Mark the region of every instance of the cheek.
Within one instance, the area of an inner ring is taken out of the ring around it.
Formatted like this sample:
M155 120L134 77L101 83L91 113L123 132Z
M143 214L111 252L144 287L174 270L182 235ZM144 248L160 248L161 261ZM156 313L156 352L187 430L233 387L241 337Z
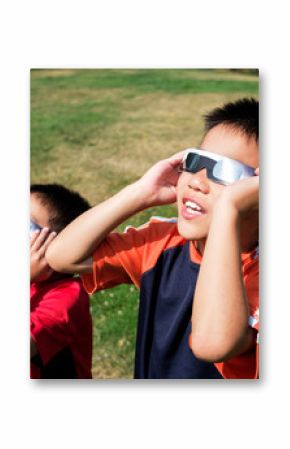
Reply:
M223 192L226 187L226 186L217 183L211 182L211 189L210 189L212 196L214 200L215 201L220 195Z
M186 174L188 173L181 173L178 180L176 187L176 191L177 203L178 207L180 207L182 203L182 198L186 189L187 183Z
M190 185L191 184L192 174L186 172L182 172L179 177L176 188L177 188L177 200L180 204L183 195L189 184ZM209 180L209 187L210 185L209 191L206 196L207 197L208 205L213 205L213 204L223 191L226 187L226 186L217 183Z
M177 183L177 187L178 187L184 184L184 181L186 173L185 172L181 172L178 179Z
M177 193L179 193L181 194L184 189L189 183L190 177L192 176L191 174L186 172L182 172L179 176L177 184Z

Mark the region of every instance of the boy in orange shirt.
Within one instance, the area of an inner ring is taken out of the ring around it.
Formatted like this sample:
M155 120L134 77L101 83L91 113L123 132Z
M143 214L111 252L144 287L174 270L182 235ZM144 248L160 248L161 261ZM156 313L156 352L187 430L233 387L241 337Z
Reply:
M123 283L133 283L140 288L140 301L135 366L135 378L257 378L258 282L258 259L257 255L259 182L258 127L258 102L253 99L243 99L214 110L205 117L205 134L199 148L193 148L157 163L139 180L128 186L111 198L82 215L67 227L50 245L47 254L48 263L58 271L83 273L84 285L89 292ZM153 219L139 229L130 228L123 234L111 232L115 227L132 215L146 208L176 202L178 209L178 220Z

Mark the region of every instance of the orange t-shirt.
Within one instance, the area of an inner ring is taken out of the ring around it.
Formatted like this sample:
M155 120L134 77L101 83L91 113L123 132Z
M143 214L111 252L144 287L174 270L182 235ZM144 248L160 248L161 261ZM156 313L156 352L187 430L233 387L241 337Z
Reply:
M191 329L191 311L197 277L202 258L192 242L186 241L178 232L175 219L162 219L155 217L148 223L137 229L129 227L124 233L111 233L99 246L93 256L93 273L83 275L83 283L88 292L109 288L122 283L134 283L140 290L140 302L136 351L135 378L257 378L257 348L223 363L209 364L197 360L191 350L189 344ZM258 330L258 258L255 252L242 255L243 275L249 303L249 325Z

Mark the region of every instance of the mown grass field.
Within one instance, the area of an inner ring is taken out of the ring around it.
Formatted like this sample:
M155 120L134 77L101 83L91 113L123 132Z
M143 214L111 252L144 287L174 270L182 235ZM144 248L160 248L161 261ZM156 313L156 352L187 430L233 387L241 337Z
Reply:
M199 145L202 135L202 115L213 108L245 96L258 97L258 74L252 70L240 70L146 69L140 70L65 69L61 70L31 70L31 182L45 183L58 182L78 191L90 201L92 205L104 200L129 183L137 179L155 162L189 146ZM93 374L95 378L131 378L133 374L134 353L138 304L138 292L135 287L125 285L93 295L91 299L94 330ZM123 229L127 224L138 225L146 221L153 215L174 216L175 206L165 206L147 210L126 221L118 230Z

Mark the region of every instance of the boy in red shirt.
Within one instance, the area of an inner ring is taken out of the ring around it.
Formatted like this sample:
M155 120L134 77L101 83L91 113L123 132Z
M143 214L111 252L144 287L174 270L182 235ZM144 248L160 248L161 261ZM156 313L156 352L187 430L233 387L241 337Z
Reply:
M64 274L53 271L48 265L45 258L46 250L57 234L69 223L79 215L89 209L89 203L77 193L73 192L58 184L35 185L31 186L30 203L31 207L30 230L31 235L30 246L30 326L31 378L51 378L55 379L66 378L92 378L91 370L92 356L92 324L89 307L89 298L82 285L82 281L70 274Z
M257 333L259 320L258 309L258 202L259 198L258 103L255 99L242 99L211 111L205 118L205 133L199 148L192 148L157 163L139 180L128 186L111 198L77 218L52 242L47 254L48 263L58 271L83 273L83 278L87 291L91 292L123 283L133 283L140 288L140 301L135 364L135 378L256 378L258 374L258 356ZM178 220L154 219L139 229L130 228L122 234L110 232L118 225L130 216L146 208L177 201Z

